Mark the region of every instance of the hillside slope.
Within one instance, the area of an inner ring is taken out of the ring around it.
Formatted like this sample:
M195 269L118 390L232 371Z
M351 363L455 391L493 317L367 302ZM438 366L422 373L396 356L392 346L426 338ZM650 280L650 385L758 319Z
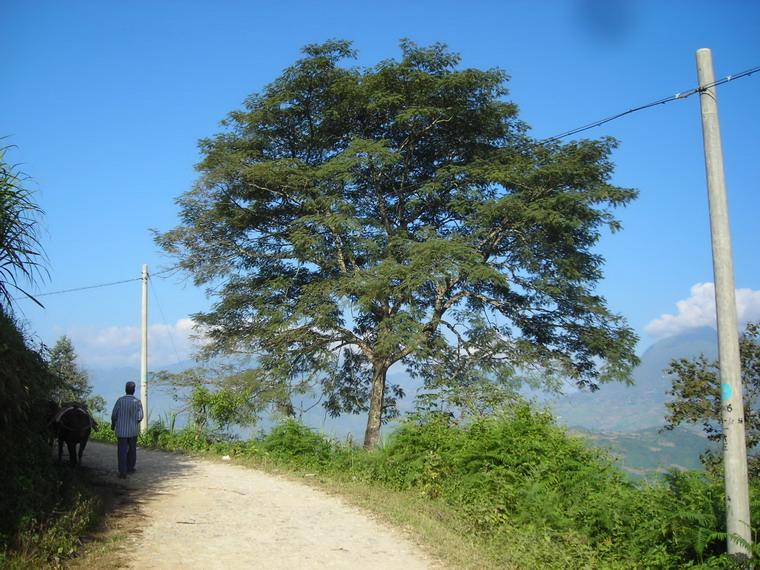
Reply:
M664 372L671 360L684 357L689 358L704 354L709 358L717 358L717 338L715 329L705 327L660 340L647 349L642 356L640 365L633 373L634 384L630 386L617 383L604 384L595 392L575 392L549 402L560 422L568 426L603 432L633 432L648 428L658 428L664 426L665 408L670 382Z

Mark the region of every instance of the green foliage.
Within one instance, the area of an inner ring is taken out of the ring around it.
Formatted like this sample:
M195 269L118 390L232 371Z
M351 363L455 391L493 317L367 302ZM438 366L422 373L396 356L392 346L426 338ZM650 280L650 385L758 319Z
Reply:
M90 439L111 443L117 443L117 438L115 433L110 426L110 421L107 421L102 418L99 418L95 427L91 432Z
M6 161L7 147L0 149L0 302L6 311L11 309L14 292L18 292L38 304L40 303L23 288L34 283L40 276L45 274L42 249L38 237L38 219L43 212L32 199L32 194L24 185L26 178L16 167Z
M167 448L209 452L320 475L337 481L360 482L401 492L414 493L431 504L445 504L455 518L450 524L479 545L495 567L546 568L737 568L726 554L725 505L722 479L703 473L673 471L656 482L635 483L626 477L603 450L589 449L582 439L570 436L557 426L550 414L521 403L496 416L456 425L447 414L426 414L404 423L380 449L369 451L333 441L290 419L256 441L221 440L190 427L173 433L156 423L152 443ZM751 486L753 520L760 520L760 484Z
M0 149L0 363L0 499L0 566L12 568L38 568L50 563L57 565L72 554L78 545L81 532L90 524L95 508L95 501L81 494L81 486L73 474L55 467L47 443L48 402L52 399L57 380L51 372L39 350L34 349L12 315L13 295L17 292L37 302L21 285L32 284L44 271L41 261L43 257L37 237L40 208L31 200L31 194L24 186L25 178L16 168L5 161L5 149Z
M533 413L528 406L519 405L501 417L478 420L463 428L455 428L445 416L435 416L433 420L407 425L398 431L383 450L382 470L376 476L394 487L419 489L432 498L443 496L464 512L479 532L488 533L506 523L545 525L556 531L578 530L590 537L600 534L606 536L615 531L618 520L609 509L587 509L589 503L604 507L611 489L624 494L631 485L602 453L587 449L582 440L569 437L555 425L547 412Z
M287 416L292 413L286 393L281 385L272 382L257 370L244 368L227 364L214 367L194 367L175 374L161 370L153 375L152 380L154 384L170 390L175 400L184 403L184 409L178 413L189 412L192 422L200 429L210 428L225 432L232 426L248 426L256 423L262 413L267 409L284 412Z
M723 442L723 432L721 422L721 386L719 365L717 361L710 362L702 355L694 359L678 359L671 362L667 372L672 377L672 387L669 393L674 398L665 404L668 410L666 429L672 429L681 424L700 424L710 441ZM760 473L760 457L757 453L757 447L760 442L760 323L748 323L739 343L743 392L744 416L744 425L748 456L748 466L750 477L757 477ZM708 467L718 468L722 460L722 454L709 449L701 458Z
M261 446L264 451L269 453L270 457L281 460L286 463L297 464L303 467L322 466L327 465L330 461L334 445L326 438L300 423L293 420L286 420L274 428L261 442Z
M59 568L68 559L74 556L81 546L81 536L92 527L99 510L99 500L85 491L82 482L76 485L79 490L69 498L60 501L56 506L57 516L42 519L30 518L24 520L17 534L13 551L0 552L0 567L12 569L22 569L48 567Z
M170 431L162 421L157 421L152 424L146 432L138 437L138 445L149 447L154 447L175 450L182 450L196 452L205 451L209 449L212 444L219 439L218 435L209 433L204 429L193 425L182 430Z
M56 468L47 441L47 405L56 381L39 352L30 349L26 340L12 319L0 309L0 360L4 363L0 370L0 458L0 513L0 566L14 568L40 567L49 563L56 564L71 556L79 545L79 537L92 521L96 508L96 501L83 494L82 486L68 468Z
M47 445L45 431L47 407L46 402L53 384L53 379L39 353L29 349L25 339L13 320L0 309L0 361L4 362L0 370L0 455L3 459L0 463L0 512L5 513L0 519L0 535L11 536L21 517L43 506L49 494L54 493L54 480L46 466L51 460ZM35 486L33 481L36 474L44 477L39 486Z
M57 380L51 397L58 403L69 402L80 402L85 404L92 413L101 414L105 412L105 401L103 397L92 393L92 389L87 372L78 366L76 353L71 339L64 335L56 341L48 356L48 367Z
M369 462L370 479L398 489L415 490L432 499L439 498L454 506L477 534L489 541L514 530L540 536L551 536L557 544L584 544L571 566L618 567L674 567L688 564L715 563L725 553L725 542L718 533L725 532L725 511L722 479L696 473L671 472L662 482L636 484L629 480L603 451L588 448L582 439L568 436L545 411L535 411L526 405L518 405L498 416L480 419L464 426L455 426L447 415L438 414L403 426ZM760 488L753 488L753 496L760 496Z
M210 421L216 424L221 429L225 429L232 425L247 425L252 421L248 395L228 388L220 388L215 391L211 391L205 386L198 386L193 389L190 399L190 403L194 422L201 427L205 427Z
M636 361L634 333L594 290L604 261L594 249L603 232L620 228L611 211L632 201L637 192L611 185L613 140L539 144L530 138L514 104L505 100L507 75L501 70L460 69L460 57L439 43L425 48L404 39L399 60L385 60L372 67L347 67L340 64L355 56L349 41L333 41L305 47L304 56L225 120L226 132L201 142L200 178L194 188L179 198L181 225L155 238L199 284L213 285L218 301L210 311L193 317L207 329L213 353L256 353L261 371L275 382L301 389L316 386L326 395L324 404L332 414L369 412L365 446L377 443L381 422L396 415L395 401L404 394L386 381L389 368L398 362L436 389L515 383L513 368L532 363L591 387L608 379L627 380ZM463 399L468 403L474 395L499 396L496 392L474 390Z

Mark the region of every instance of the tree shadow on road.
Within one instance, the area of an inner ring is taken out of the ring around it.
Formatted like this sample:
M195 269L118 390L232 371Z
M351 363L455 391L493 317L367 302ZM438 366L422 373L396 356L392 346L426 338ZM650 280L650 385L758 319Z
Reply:
M93 492L101 501L101 520L89 535L81 538L85 546L81 557L73 562L71 568L119 568L128 561L127 548L131 542L139 538L146 517L144 507L147 502L161 495L172 494L173 482L179 483L193 471L193 459L183 454L138 448L136 472L125 479L118 479L116 445L98 442L90 442L86 447L81 465L76 467Z

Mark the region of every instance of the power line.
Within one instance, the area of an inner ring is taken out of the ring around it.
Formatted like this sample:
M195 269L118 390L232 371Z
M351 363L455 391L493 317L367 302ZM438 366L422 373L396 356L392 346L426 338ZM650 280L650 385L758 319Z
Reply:
M694 88L636 107L564 132L548 138L542 139L539 144L554 142L559 140L602 125L615 120L629 114L678 100L686 99L692 95L740 78L746 77L760 71L760 66L737 73L729 75L721 79L704 86Z
M155 286L155 283L152 279L150 273L148 276L148 280L152 286L150 288L152 294L161 315L165 323L169 324L169 322L166 318L161 305L159 301ZM182 360L179 355L175 342L173 333L170 325L167 329L169 336L170 342L176 358L178 363ZM164 273L167 271L161 272L161 273ZM160 273L156 273L159 275Z
M155 276L160 276L168 273L177 271L181 269L180 265L176 265L155 273L149 274L149 278ZM167 276L169 277L162 277L162 279L165 279L172 276Z
M85 286L62 290L48 292L32 295L33 298L56 295L69 293L93 289L113 286L136 281L142 280L142 276L134 278L111 282ZM157 276L176 270L176 267L172 267L156 273L154 274ZM15 301L27 299L30 297L25 296L23 297L19 297L12 299Z
M32 296L37 297L49 296L74 292L112 286L141 280L141 276L137 278L135 278L112 282L74 288L37 294ZM28 297L20 297L13 300L20 300Z

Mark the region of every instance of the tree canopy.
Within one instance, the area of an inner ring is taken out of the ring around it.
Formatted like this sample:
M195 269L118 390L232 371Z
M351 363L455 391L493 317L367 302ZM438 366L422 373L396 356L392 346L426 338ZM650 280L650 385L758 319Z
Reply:
M506 100L508 76L501 70L460 69L460 57L439 43L425 48L403 39L400 60L386 60L367 68L341 65L356 55L349 41L331 41L303 48L304 56L222 122L225 131L201 142L200 176L194 187L179 198L181 224L155 238L217 301L210 311L195 316L212 340L211 351L255 353L260 369L283 382L320 383L330 413L369 411L365 446L376 445L382 420L393 415L401 389L386 385L388 369L398 362L427 383L456 385L482 379L499 384L512 382L516 369L533 365L591 388L608 379L627 380L636 360L634 333L594 290L602 275L603 259L594 249L604 230L620 229L612 210L635 199L636 191L611 185L613 139L541 144L530 137L515 104Z

